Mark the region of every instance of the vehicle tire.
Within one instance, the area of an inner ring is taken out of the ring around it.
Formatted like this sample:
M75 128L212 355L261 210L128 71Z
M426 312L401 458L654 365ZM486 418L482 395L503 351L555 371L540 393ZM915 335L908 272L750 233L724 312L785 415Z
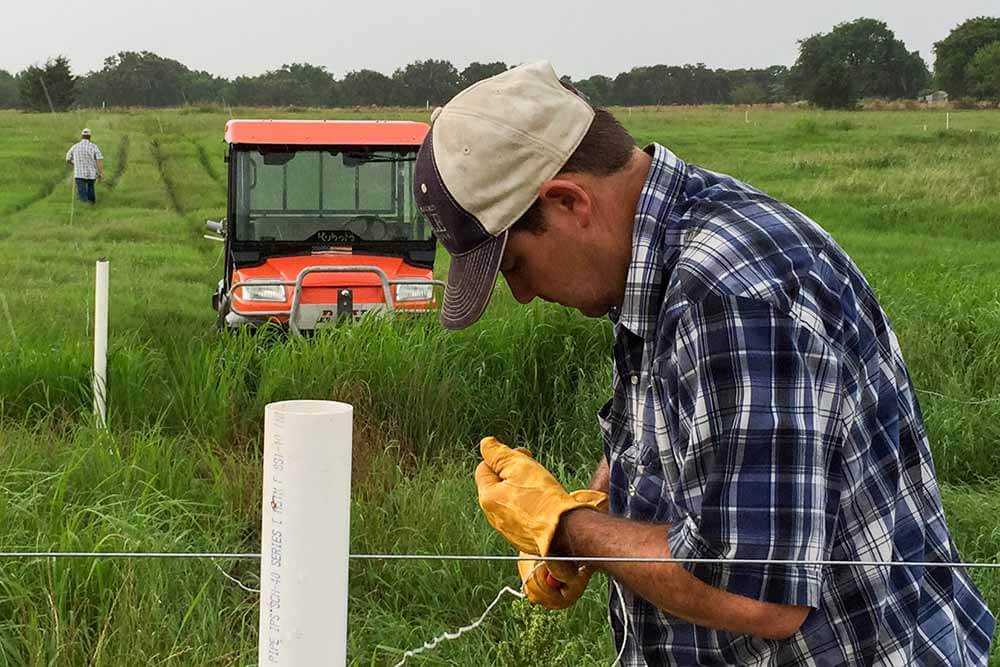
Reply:
M216 328L223 330L227 329L226 322L226 316L229 311L227 299L220 297L217 312L216 323Z

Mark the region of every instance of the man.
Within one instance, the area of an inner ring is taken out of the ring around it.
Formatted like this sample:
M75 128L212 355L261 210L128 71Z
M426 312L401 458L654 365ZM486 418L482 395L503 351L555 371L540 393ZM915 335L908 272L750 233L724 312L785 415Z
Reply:
M66 162L73 166L77 192L80 200L91 205L96 204L95 181L103 179L103 155L97 145L91 142L91 132L90 128L84 128L81 133L81 140L70 148L66 155Z
M583 592L591 567L606 571L611 582L610 615L614 639L625 665L822 665L985 664L995 621L964 570L951 567L725 563L732 559L948 562L961 560L945 522L930 452L910 378L889 322L857 267L830 236L802 213L733 178L690 165L656 143L640 151L615 119L561 85L547 62L518 67L468 88L437 112L416 161L415 192L419 205L452 258L441 318L447 328L465 327L481 316L499 271L520 303L541 297L614 322L614 396L599 413L606 452L591 487L609 493L609 513L601 512L601 492L568 492L527 453L485 437L476 477L480 503L491 525L523 553L576 558L588 566L579 570L552 562L520 569L530 598L551 607L568 606ZM705 558L719 563L637 563L588 560L603 557Z

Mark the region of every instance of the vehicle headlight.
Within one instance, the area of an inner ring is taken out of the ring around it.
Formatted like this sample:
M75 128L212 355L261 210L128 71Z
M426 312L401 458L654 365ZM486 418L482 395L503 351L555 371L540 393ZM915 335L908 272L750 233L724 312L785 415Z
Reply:
M433 297L433 285L429 284L399 284L395 286L395 297L397 301L430 301Z
M278 285L266 285L244 285L241 287L243 300L250 301L261 301L284 302L286 299L284 286Z

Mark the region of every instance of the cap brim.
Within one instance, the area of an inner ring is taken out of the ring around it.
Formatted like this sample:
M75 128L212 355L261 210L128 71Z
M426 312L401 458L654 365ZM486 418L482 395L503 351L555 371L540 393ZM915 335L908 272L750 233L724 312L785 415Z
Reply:
M507 241L508 231L504 232L464 254L452 257L444 295L444 302L440 312L440 321L446 329L462 329L476 322L482 314L489 302Z

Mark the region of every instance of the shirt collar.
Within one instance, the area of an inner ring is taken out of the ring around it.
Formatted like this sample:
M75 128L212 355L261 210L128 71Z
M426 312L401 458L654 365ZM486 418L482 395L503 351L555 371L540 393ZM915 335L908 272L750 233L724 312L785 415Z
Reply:
M644 339L654 330L659 311L667 248L672 240L667 237L672 230L671 214L683 189L688 166L668 149L654 142L644 149L653 159L637 204L634 217L631 260L626 278L624 300L619 310L610 314L612 321Z

